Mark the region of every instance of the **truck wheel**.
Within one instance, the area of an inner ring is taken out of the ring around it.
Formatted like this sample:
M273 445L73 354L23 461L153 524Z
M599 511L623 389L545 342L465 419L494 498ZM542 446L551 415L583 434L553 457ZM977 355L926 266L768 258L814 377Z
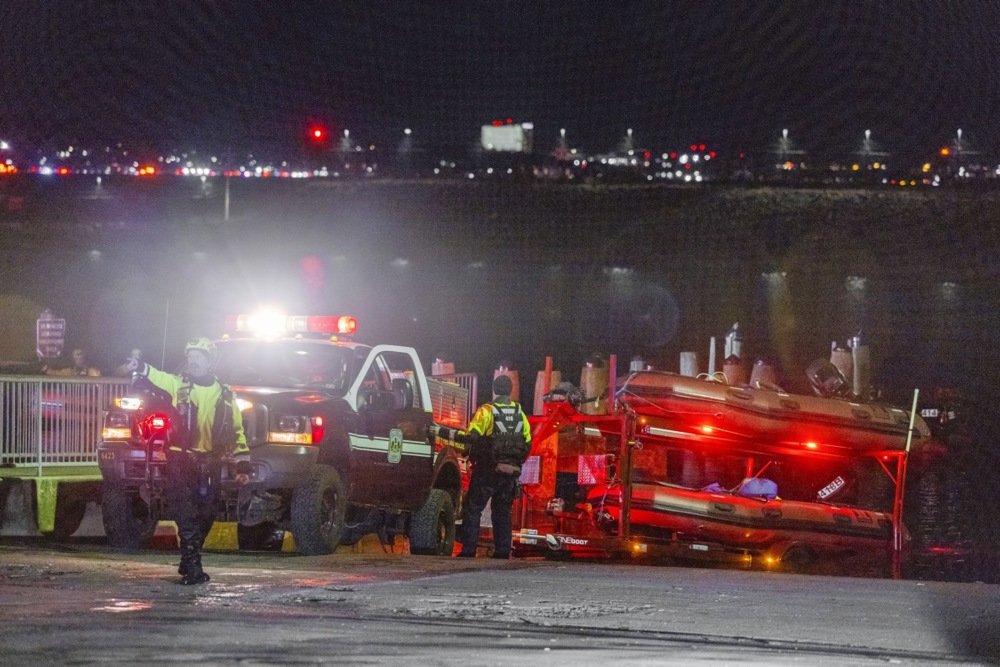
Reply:
M412 518L409 536L411 553L421 555L451 555L454 547L455 535L455 514L454 505L450 495L442 489L432 489L426 502Z
M137 494L130 493L122 487L112 484L105 484L102 494L102 518L109 545L121 549L137 549L145 547L155 531L158 520L149 507Z
M291 527L299 552L305 555L316 555L332 553L340 543L341 536L344 526L347 501L343 484L339 475L335 469L326 465L317 465L310 482L306 485L295 488L290 509Z

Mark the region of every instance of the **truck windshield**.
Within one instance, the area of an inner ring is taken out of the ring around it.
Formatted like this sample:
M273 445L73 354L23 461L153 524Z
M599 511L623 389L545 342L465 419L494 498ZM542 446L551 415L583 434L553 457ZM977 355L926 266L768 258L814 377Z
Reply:
M353 378L355 353L351 348L307 341L223 341L218 343L218 360L215 372L222 381L239 385L259 385L294 388L310 388L336 392L344 392Z

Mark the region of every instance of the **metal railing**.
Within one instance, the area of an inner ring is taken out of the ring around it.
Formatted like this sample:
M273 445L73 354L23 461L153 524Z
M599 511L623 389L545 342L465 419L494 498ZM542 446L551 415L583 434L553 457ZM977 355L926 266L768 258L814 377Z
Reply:
M2 408L2 423L0 427L0 466L20 468L68 465L96 464L96 450L101 430L103 412L107 409L114 398L122 396L129 385L127 380L116 378L54 378L47 376L0 376L0 404Z
M478 377L475 373L455 373L451 374L434 375L430 377L436 380L453 383L458 385L467 391L464 413L464 423L457 428L463 428L467 425L468 421L475 412L477 405Z

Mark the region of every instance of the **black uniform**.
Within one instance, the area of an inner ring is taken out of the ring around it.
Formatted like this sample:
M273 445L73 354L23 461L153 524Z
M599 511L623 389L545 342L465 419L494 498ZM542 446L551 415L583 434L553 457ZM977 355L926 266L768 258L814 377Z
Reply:
M469 432L481 434L471 447L470 457L474 465L463 511L461 557L475 557L482 514L487 502L491 502L491 512L494 546L494 558L510 558L512 535L511 509L518 489L520 469L530 450L530 432L525 415L520 405L501 395L497 401L480 407L469 426Z

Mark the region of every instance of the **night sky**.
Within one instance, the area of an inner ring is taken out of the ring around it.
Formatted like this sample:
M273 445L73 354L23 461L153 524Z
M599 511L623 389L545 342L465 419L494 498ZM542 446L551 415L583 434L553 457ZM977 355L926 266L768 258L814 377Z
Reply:
M477 140L479 124L500 117L536 123L536 149L547 153L563 127L571 144L592 151L609 151L633 128L637 145L656 149L704 141L724 150L767 150L787 127L798 147L820 154L855 150L867 128L881 148L899 156L921 154L947 142L959 127L974 147L993 154L1000 145L1000 130L992 118L1000 104L1000 4L993 2L494 2L117 2L5 0L0 7L0 138L33 145L124 141L156 148L290 149L299 145L309 122L322 122L338 133L347 127L359 142L392 145L408 126L421 146L469 149Z

